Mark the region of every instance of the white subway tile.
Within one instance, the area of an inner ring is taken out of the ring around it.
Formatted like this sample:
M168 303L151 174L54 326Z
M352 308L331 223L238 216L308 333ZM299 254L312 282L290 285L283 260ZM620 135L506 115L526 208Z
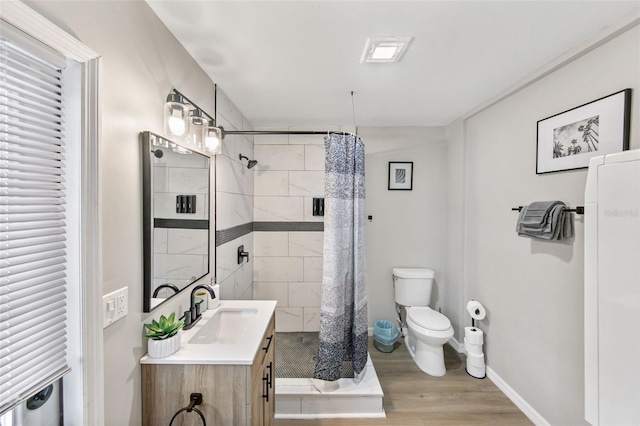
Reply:
M170 279L183 279L187 280L193 277L198 277L202 276L205 270L203 261L204 257L200 255L159 254L154 255L154 267L155 271L154 275L159 278L164 277Z
M269 281L273 282L288 281L303 281L303 258L295 257L254 257L254 281Z
M253 203L254 197L247 195L233 195L233 206L234 216L233 220L234 226L252 222L253 220L253 212L254 208Z
M324 146L324 139L326 135L322 134L323 135L290 135L289 140L289 144L294 145L306 145L315 144ZM311 129L304 129L307 130L313 130ZM327 130L326 128L321 130Z
M231 241L216 247L216 273L218 281L221 282L225 281L228 277L232 276L238 266L237 263L237 244L235 241Z
M304 146L277 145L254 145L255 158L259 161L256 170L304 170Z
M194 254L207 255L209 247L209 234L207 229L172 229L174 228L168 230L168 253L181 254Z
M301 410L301 397L294 395L278 395L277 408L277 414L300 414Z
M255 256L257 257L264 256L289 256L289 232L253 232Z
M254 135L254 145L287 145L288 143L289 135ZM282 130L280 129L262 129L262 128L258 130Z
M323 264L323 257L304 257L304 280L302 281L309 282L322 282Z
M220 294L215 295L221 300L234 300L235 296L234 295L234 291L235 279L234 275L232 275L220 282Z
M236 195L234 194L223 192L217 192L217 199L218 207L216 213L216 229L219 230L227 229L233 227L235 223L235 209L234 204Z
M289 171L289 194L295 196L301 196L322 197L324 193L324 171Z
M239 110L226 94L223 90L218 89L216 97L216 101L217 103L216 108L218 117L222 116L223 117L230 122L234 129L242 129L243 123L244 118L242 114Z
M242 181L243 177L242 166L238 161L235 161L225 156L218 156L216 166L216 190L220 192L225 192L238 194L242 193L243 184Z
M296 332L303 331L303 308L276 308L276 331L281 332Z
M340 395L340 397L309 398L301 397L301 414L315 414L319 413L328 414L356 414L378 412L382 412L382 398L365 398L356 396L354 397Z
M153 236L154 249L154 253L167 253L168 233L168 228L154 228L153 231L154 235Z
M302 197L261 197L256 196L254 199L254 221L302 221L304 216L303 205L304 201Z
M288 298L290 307L320 307L321 301L321 292L322 282L290 282L289 287Z
M288 282L253 282L253 300L276 300L278 308L289 307L288 296Z
M254 195L259 196L285 196L289 195L289 183L288 179L289 173L288 171L264 171L260 170L255 172L254 181Z
M253 291L252 287L253 283L253 266L247 263L243 263L240 268L236 270L235 275L235 282L234 291L235 299L240 300L250 300L253 295ZM245 250L249 250L248 249L245 245Z
M324 232L289 232L289 256L303 256L307 257L318 256L323 256L323 246Z
M171 167L168 171L169 187L169 192L191 194L208 194L210 178L208 169L184 168Z
M160 193L169 192L169 167L153 167L153 193Z
M325 149L324 145L305 145L305 170L312 170L325 171Z
M320 307L304 307L303 310L303 331L308 332L315 332L319 331L320 325Z

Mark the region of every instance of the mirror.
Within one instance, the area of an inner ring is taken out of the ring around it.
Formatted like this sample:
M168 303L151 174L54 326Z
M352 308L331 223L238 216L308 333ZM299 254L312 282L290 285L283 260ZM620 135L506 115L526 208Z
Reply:
M143 223L144 277L143 312L150 312L162 303L181 291L186 287L209 273L210 237L209 205L210 201L210 157L190 149L156 134L146 131L141 133L143 170Z

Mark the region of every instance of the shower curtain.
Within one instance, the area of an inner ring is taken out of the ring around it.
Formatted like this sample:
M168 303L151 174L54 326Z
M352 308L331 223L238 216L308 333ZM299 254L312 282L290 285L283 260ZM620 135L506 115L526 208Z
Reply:
M334 390L341 373L343 362L352 361L356 382L363 376L368 354L368 338L367 301L365 281L364 245L365 199L364 174L364 144L358 136L347 134L330 134L325 140L325 195L323 280L322 287L320 328L318 357L314 374L314 384L321 390Z

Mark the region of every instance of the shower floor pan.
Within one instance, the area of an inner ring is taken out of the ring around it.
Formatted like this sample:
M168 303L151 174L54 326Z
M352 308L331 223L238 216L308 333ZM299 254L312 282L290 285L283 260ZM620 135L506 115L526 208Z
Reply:
M275 417L282 419L343 418L374 418L385 417L383 405L383 392L370 357L368 357L365 376L357 386L352 380L353 370L349 363L344 364L342 374L344 378L338 379L339 389L332 392L322 393L314 387L310 378L313 374L318 344L318 332L284 333L278 332L276 347L276 398Z

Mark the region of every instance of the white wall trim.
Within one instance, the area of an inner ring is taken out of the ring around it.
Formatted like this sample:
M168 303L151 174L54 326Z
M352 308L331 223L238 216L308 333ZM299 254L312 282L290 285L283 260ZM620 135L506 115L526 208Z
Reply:
M448 343L456 352L461 353L465 353L465 349L464 344L462 344L453 337L448 341Z
M82 63L98 57L98 54L69 34L18 0L2 0L2 5L0 12L0 17L31 36L36 39L53 48L68 58Z
M2 4L0 8L0 18L27 34L80 64L82 68L82 150L81 227L82 231L81 251L83 255L81 262L81 308L83 388L84 393L83 410L83 424L102 425L104 420L103 336L101 310L102 291L101 244L99 204L99 176L98 172L99 158L100 120L99 75L100 63L98 54L75 38L18 0L1 0Z
M486 375L522 412L537 426L550 426L550 423L548 422L512 388L493 370L488 365L486 368Z
M561 68L594 50L636 26L640 25L640 10L634 10L610 25L600 30L600 31L577 46L569 50L533 73L508 88L492 98L477 106L468 112L462 115L459 119L466 120L494 105L508 97L526 88L556 71Z

